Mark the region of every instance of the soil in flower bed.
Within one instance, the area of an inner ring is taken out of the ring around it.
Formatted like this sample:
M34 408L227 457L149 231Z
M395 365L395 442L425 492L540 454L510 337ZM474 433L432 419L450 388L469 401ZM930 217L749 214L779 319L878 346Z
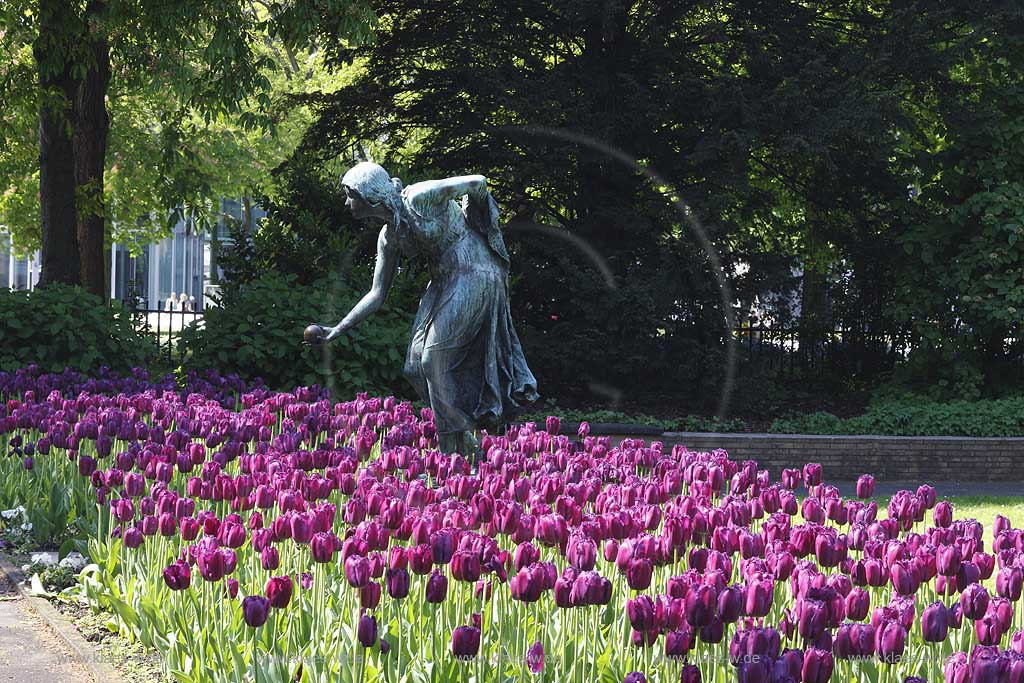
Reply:
M113 615L102 613L96 614L89 608L79 603L61 600L51 601L54 608L70 620L85 639L94 646L97 659L109 664L120 673L125 683L163 683L170 680L163 676L160 656L157 652L148 650L139 643L132 643L117 633L108 629L107 622L113 619Z

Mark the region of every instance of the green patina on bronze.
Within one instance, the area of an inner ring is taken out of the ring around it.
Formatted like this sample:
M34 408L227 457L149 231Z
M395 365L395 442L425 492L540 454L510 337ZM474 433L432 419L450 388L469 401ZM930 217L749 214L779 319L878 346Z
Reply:
M376 265L371 289L337 325L325 325L324 343L331 341L369 316L384 302L393 279L400 256L425 260L432 278L420 302L405 363L404 374L433 411L441 450L448 453L476 454L480 446L473 432L480 428L492 430L503 424L520 404L537 400L536 381L527 364L510 313L508 287L509 258L498 223L499 210L483 176L473 175L416 183L406 188L376 163L363 162L350 169L341 180L348 195L346 204L358 219L386 221L378 237Z

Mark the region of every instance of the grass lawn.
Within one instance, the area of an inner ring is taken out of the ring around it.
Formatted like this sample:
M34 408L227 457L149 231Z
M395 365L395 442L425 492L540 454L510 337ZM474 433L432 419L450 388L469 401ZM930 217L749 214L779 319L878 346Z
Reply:
M985 496L962 496L945 498L953 504L953 519L960 519L972 518L982 523L985 529L986 549L990 551L992 539L991 532L996 515L1001 514L1011 520L1011 525L1020 528L1024 523L1024 493L1020 496L989 497ZM926 519L931 523L930 514Z

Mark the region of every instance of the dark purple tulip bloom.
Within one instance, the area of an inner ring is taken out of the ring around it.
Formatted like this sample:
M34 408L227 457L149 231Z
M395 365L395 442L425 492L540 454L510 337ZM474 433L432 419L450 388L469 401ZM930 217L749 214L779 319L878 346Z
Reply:
M724 636L724 624L718 616L714 615L710 622L699 629L699 636L701 641L708 644L716 644L721 642Z
M874 494L875 482L875 478L868 474L859 476L856 487L856 494L858 498L865 499L871 498Z
M269 578L266 585L265 592L271 607L275 608L282 609L287 607L293 594L294 586L291 577L286 575Z
M971 679L971 668L968 659L967 654L963 652L955 652L947 658L943 665L944 683L968 683Z
M448 578L435 569L431 574L425 586L425 599L427 603L438 604L444 601L446 597L448 585Z
M942 602L935 602L925 608L921 616L921 622L923 638L926 642L939 643L945 641L948 635L949 625L949 610Z
M683 659L688 653L692 645L692 633L687 629L666 632L665 638L665 657L669 659Z
M829 651L812 647L805 652L801 670L801 679L802 683L827 683L831 676L834 668L834 663L833 654Z
M702 676L699 667L693 664L684 664L681 671L680 679L680 683L702 683Z
M634 672L627 673L624 678L624 683L647 683L646 677L642 672L632 671Z
M770 580L754 581L747 584L745 588L744 615L751 617L762 617L766 616L770 610L772 603L774 588L774 583Z
M627 601L627 615L632 628L638 631L644 632L654 628L656 624L654 603L648 595L641 595Z
M688 623L695 627L702 627L708 625L716 614L717 598L715 591L711 586L699 585L692 588L686 596L686 616Z
M407 570L402 568L397 569L388 569L385 578L385 582L389 596L394 599L403 599L408 596L410 585L410 578Z
M359 590L360 596L360 607L371 610L376 608L379 604L382 590L380 584L374 581L370 581Z
M1017 566L1005 566L998 572L996 580L996 591L999 596L1015 602L1020 599L1022 592L1022 586L1024 586L1024 570Z
M177 560L166 568L163 573L163 577L166 584L170 589L175 591L187 589L191 583L191 572L188 563L182 560Z
M140 547L143 543L144 537L141 531L135 527L129 527L123 531L122 541L125 547L132 549Z
M270 608L270 604L268 599L262 596L247 596L242 602L243 617L247 625L254 628L261 626L265 623L268 617Z
M626 573L627 584L634 590L645 590L650 587L651 581L653 574L653 565L651 561L645 558L634 558L629 561Z
M936 551L936 570L938 574L948 577L955 577L959 571L962 561L960 550L958 545L942 545Z
M456 628L452 634L451 647L452 653L458 660L469 660L476 657L479 650L481 633L479 628L464 625Z
M527 666L530 672L535 675L542 672L544 663L544 649L541 641L537 641L527 650L526 659Z
M942 528L947 528L951 526L953 513L952 504L947 501L942 501L937 504L933 511L933 518L935 526Z
M997 616L989 614L975 621L975 633L980 644L987 646L996 646L1000 644L1004 630L1002 624Z
M738 586L735 585L727 587L718 594L718 613L723 622L727 624L735 623L739 618L744 606L744 599L743 590Z
M364 613L360 618L357 628L357 637L361 645L365 648L369 648L377 643L378 633L377 623L375 617L369 614Z
M986 614L989 604L989 595L986 589L978 583L972 583L965 588L962 593L960 599L960 603L963 615L968 618L974 620L981 619Z
M878 626L875 633L875 654L883 661L889 663L896 663L902 658L905 648L907 631L899 621L886 621Z
M352 555L345 561L344 568L345 577L349 584L354 588L361 588L369 583L371 570L369 558L359 555Z
M432 552L434 564L447 564L453 557L456 547L455 537L452 531L445 529L431 533L430 540L430 545Z

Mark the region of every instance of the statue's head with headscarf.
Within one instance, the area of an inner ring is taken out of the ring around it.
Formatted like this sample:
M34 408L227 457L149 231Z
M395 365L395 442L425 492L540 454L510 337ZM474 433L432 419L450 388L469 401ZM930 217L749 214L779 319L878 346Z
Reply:
M402 182L397 178L393 178L378 164L371 162L361 162L346 172L342 179L342 184L345 188L348 196L346 203L356 218L370 218L378 215L391 221L391 225L397 227L401 216L402 198L401 200Z

